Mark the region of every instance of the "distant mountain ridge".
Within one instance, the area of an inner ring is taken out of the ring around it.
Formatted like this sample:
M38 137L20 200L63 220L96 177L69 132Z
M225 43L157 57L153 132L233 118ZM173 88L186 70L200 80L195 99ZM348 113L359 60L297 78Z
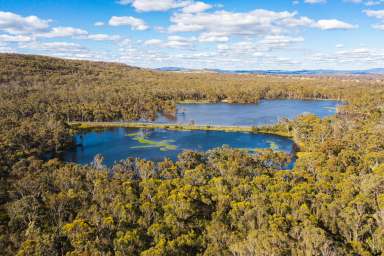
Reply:
M376 68L364 70L333 70L329 69L309 70L296 70L292 71L286 70L233 70L211 69L191 69L179 67L162 67L162 68L155 69L159 71L172 72L200 73L212 73L235 74L253 74L276 75L384 75L384 68Z

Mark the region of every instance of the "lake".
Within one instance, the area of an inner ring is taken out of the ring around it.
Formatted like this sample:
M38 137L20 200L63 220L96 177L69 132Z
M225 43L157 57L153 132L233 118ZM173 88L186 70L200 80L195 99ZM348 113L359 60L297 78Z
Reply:
M322 118L336 114L336 106L343 104L339 101L329 100L262 100L257 104L230 104L226 103L204 104L178 104L177 109L177 114L175 119L170 119L160 115L155 122L162 123L174 123L187 124L194 123L198 125L213 125L236 126L251 126L275 124L282 118L293 119L302 114L311 113L316 115Z
M154 161L161 161L166 157L176 161L178 155L184 150L204 151L225 145L232 147L253 150L257 148L271 148L275 150L291 153L294 143L291 139L273 135L236 132L204 131L175 131L160 129L149 130L139 129L117 128L86 132L73 137L76 143L81 145L64 153L64 160L84 164L91 163L96 154L103 154L106 166L111 166L114 162L131 157L136 157ZM206 125L241 126L252 126L274 124L284 117L292 119L302 114L311 113L322 118L336 114L336 106L343 104L339 101L325 100L320 101L314 100L263 100L256 104L229 104L225 103L209 104L178 104L176 119L169 119L160 115L155 122L160 123L172 123Z
M227 145L231 147L252 150L259 148L271 148L277 151L281 151L289 153L293 152L293 141L287 138L273 135L238 132L206 131L175 131L160 129L147 130L143 129L121 128L115 128L99 131L93 131L75 136L76 143L81 145L64 153L63 157L65 161L87 164L91 163L96 154L103 154L106 166L112 166L114 162L131 157L136 157L154 161L161 161L166 157L176 161L178 155L184 150L206 151L210 149Z

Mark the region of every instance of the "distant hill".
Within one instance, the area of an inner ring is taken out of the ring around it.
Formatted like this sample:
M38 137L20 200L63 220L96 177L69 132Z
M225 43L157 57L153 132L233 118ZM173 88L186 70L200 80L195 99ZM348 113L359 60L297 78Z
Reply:
M159 68L155 70L161 71L176 72L186 71L190 69L188 69L177 67L161 67L163 68Z
M172 72L189 73L225 73L227 72L223 70L207 69L192 69L177 67L161 67L163 68L158 68L154 70L166 72Z
M252 74L275 75L384 75L384 68L378 68L363 70L329 70L325 69L313 70L297 70L293 71L285 70L233 70L211 69L192 69L177 67L163 67L155 70L169 72L205 73L210 72L216 73L231 74Z

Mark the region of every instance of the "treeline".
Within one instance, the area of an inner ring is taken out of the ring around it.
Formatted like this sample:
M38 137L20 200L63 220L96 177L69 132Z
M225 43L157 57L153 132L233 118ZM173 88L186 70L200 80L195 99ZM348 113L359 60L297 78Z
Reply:
M276 77L272 76L162 73L115 64L62 60L43 57L2 54L0 58L0 164L1 168L0 215L0 251L6 255L342 255L382 255L384 251L384 85L381 80L369 78L299 77ZM67 121L152 119L158 112L173 114L177 100L198 100L242 102L255 102L264 98L333 98L347 100L349 104L339 109L337 116L322 120L309 114L277 126L293 135L302 150L293 171L280 170L289 156L265 150L253 156L243 151L226 148L216 149L206 153L184 152L176 163L168 160L158 163L136 159L129 159L116 164L111 170L102 166L102 157L97 156L93 165L85 166L62 163L59 159L45 160L45 153L62 151L71 141L72 130L66 125Z
M218 102L224 100L235 103L254 103L261 99L289 98L294 99L343 99L356 96L364 91L366 86L378 87L382 84L366 78L363 82L350 79L344 81L337 78L323 78L281 77L249 75L193 74L164 73L130 67L118 64L99 63L63 60L44 57L2 54L0 58L1 67L0 74L0 85L3 89L1 93L2 102L0 110L4 116L16 107L21 115L28 116L32 113L49 113L54 117L62 120L83 121L136 120L141 118L154 119L159 111L172 116L175 112L175 102L186 100ZM15 106L14 97L23 98L23 104Z

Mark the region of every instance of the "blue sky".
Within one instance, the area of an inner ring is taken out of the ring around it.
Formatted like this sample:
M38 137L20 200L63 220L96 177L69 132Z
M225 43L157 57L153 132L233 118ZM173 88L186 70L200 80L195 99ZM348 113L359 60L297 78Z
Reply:
M65 58L120 62L131 65L152 68L170 66L193 68L251 69L360 69L384 67L384 0L247 0L243 1L213 0L198 1L192 0L28 0L0 0L0 52L11 52L47 55Z

